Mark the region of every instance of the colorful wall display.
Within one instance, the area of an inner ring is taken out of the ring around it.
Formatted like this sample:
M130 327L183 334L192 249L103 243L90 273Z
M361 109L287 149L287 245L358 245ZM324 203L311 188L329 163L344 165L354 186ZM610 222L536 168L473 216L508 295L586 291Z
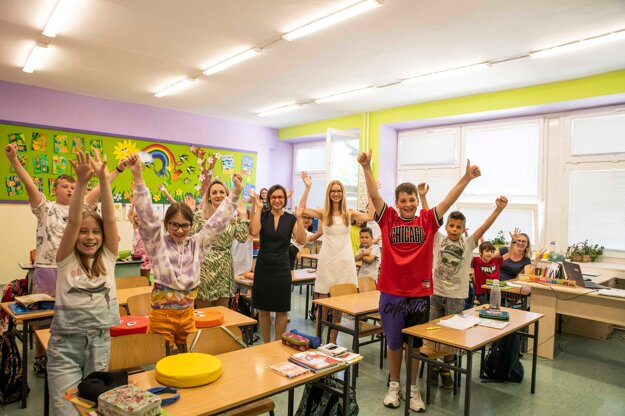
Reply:
M107 156L109 170L115 169L120 160L136 152L145 166L144 175L146 183L152 194L155 203L167 203L165 196L158 190L158 185L162 183L173 197L181 201L189 194L199 202L200 197L212 179L219 178L225 183L231 183L230 176L233 172L241 172L246 189L254 189L255 185L257 156L255 152L230 150L177 143L154 142L147 139L138 139L51 129L15 124L0 124L0 141L3 149L9 143L15 143L18 148L18 158L40 189L48 198L52 198L51 189L55 177L64 173L72 175L73 170L69 160L74 160L76 152L83 151L93 154L96 149ZM0 202L19 201L26 201L28 197L24 187L4 155L0 160L0 174L4 183L0 188ZM130 171L126 171L113 182L112 189L115 203L125 203L130 201L132 176ZM89 184L94 185L98 181L93 181Z

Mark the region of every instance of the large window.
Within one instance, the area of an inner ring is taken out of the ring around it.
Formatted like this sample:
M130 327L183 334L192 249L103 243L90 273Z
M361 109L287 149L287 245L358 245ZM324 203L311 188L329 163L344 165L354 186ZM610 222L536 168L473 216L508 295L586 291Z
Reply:
M427 196L429 206L434 207L444 198L465 172L467 159L481 167L482 177L471 182L451 210L461 210L466 216L469 233L479 227L494 209L496 197L506 195L509 200L508 207L486 234L487 239L492 238L501 230L507 233L517 227L528 234L533 242L538 234L539 226L538 216L541 191L538 178L540 174L542 121L535 119L510 122L495 122L400 133L398 151L398 182L428 183L430 190Z
M290 205L294 207L298 204L304 189L304 185L300 177L300 171L307 171L312 178L312 185L310 194L307 202L307 206L313 208L323 207L324 203L326 183L326 150L325 141L302 144L298 144L294 146L293 186L294 190L294 194Z

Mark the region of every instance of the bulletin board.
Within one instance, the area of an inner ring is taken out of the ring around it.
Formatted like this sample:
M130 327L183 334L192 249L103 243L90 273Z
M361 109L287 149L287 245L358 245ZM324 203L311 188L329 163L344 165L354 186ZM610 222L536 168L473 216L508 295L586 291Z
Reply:
M231 174L238 171L243 177L244 197L250 189L255 189L257 154L252 152L206 147L189 144L120 137L76 131L52 129L25 125L0 123L0 137L2 141L2 152L8 143L16 143L18 150L18 158L46 198L53 198L51 192L55 178L64 173L74 176L72 166L69 161L75 159L74 153L78 151L93 153L94 149L100 149L101 153L107 155L109 171L114 169L121 159L131 154L141 152L143 160L147 160L143 173L145 181L155 203L167 203L165 196L158 190L158 184L163 183L171 195L181 202L186 194L190 194L198 201L212 179L218 178L231 187ZM4 154L0 159L0 173L3 183L0 189L0 202L28 201L26 190ZM128 169L111 184L114 201L118 203L130 202L132 175ZM90 183L90 188L97 184L95 177Z

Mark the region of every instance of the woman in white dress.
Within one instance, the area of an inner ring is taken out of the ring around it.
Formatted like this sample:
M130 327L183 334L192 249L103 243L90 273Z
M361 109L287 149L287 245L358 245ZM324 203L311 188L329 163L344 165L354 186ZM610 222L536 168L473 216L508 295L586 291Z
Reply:
M351 220L355 218L361 219L366 222L370 219L368 215L346 207L343 184L337 180L332 180L327 187L324 209L305 208L304 215L318 218L323 225L324 238L318 260L317 275L314 288L315 296L319 298L324 298L329 296L330 287L337 284L351 283L357 286L357 278L356 267L349 233ZM301 176L305 185L305 189L300 202L300 207L305 207L312 182L311 178L306 172L302 172ZM330 342L336 343L337 332L333 329L330 333ZM334 314L333 322L340 322L340 314Z

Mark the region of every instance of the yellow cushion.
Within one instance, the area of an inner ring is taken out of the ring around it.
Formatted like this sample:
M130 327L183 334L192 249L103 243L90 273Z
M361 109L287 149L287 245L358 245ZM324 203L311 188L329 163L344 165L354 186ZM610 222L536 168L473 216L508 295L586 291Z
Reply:
M192 352L174 355L163 358L156 363L155 370L155 379L164 385L168 386L185 388L203 385L213 382L221 376L222 372L222 364L220 360L212 355Z

